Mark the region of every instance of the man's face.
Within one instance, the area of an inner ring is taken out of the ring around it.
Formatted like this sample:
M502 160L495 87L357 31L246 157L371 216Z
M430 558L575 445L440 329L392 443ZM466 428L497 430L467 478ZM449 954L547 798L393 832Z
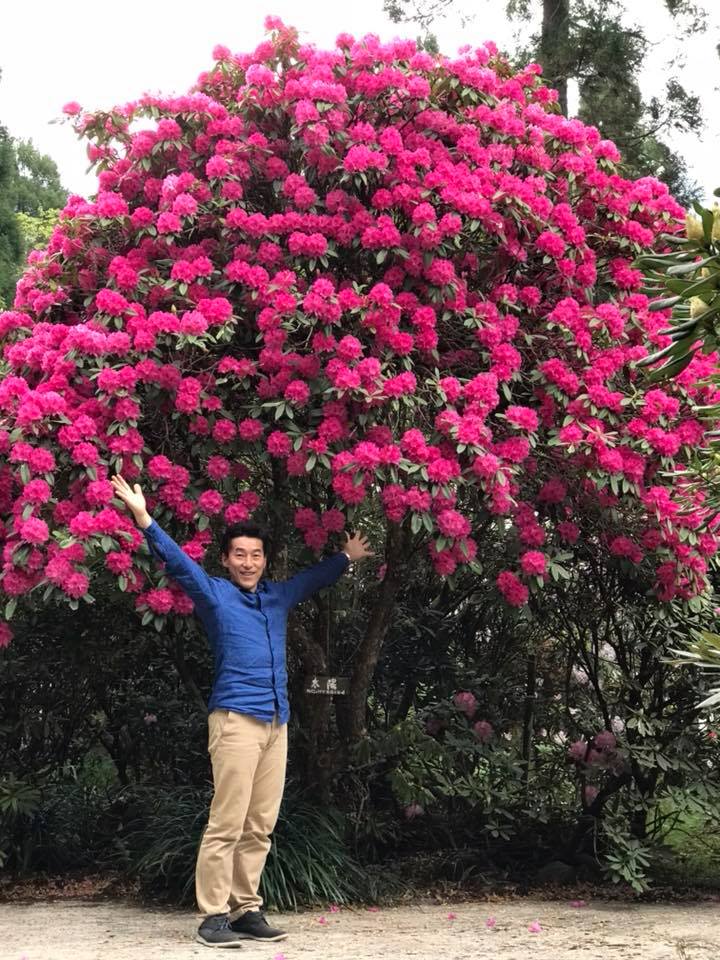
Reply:
M267 560L264 551L262 539L242 536L233 538L229 546L227 555L223 555L221 559L222 564L228 571L231 580L245 590L254 591L265 570Z

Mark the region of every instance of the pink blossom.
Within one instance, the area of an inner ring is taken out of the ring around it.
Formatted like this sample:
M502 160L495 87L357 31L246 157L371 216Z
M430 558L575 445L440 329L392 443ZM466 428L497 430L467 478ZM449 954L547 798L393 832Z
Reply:
M162 615L169 613L172 609L173 605L173 597L170 589L159 588L148 591L145 595L138 598L138 602L143 601L147 607L155 613Z
M203 513L210 515L218 513L222 510L224 503L222 495L218 492L213 490L209 490L202 493L198 498L198 504Z
M89 584L88 576L78 572L73 572L68 574L63 583L60 584L62 590L73 599L77 599L82 597L88 592Z
M49 538L49 531L47 523L38 517L31 516L20 524L19 529L19 535L22 540L28 543L39 544L46 542Z
M597 797L599 792L598 788L592 785L586 785L584 788L583 798L586 805L591 805Z
M9 625L5 621L0 621L0 649L8 647L13 637L13 633Z
M473 726L473 732L477 740L481 743L485 744L491 739L494 733L494 730L491 724L485 720L479 720Z
M538 426L538 417L535 411L529 408L520 406L509 406L505 412L508 421L522 429L532 432L537 430Z
M521 557L521 568L526 575L544 576L547 569L547 564L545 555L538 551L526 551Z
M468 536L471 530L470 522L458 512L451 509L441 511L437 516L436 520L438 528L443 535L454 538L459 538Z
M456 693L453 699L454 704L458 709L464 713L470 718L475 714L478 704L477 700L471 692L467 691L461 691Z
M515 574L510 571L503 571L498 576L496 580L498 588L507 602L512 606L523 606L528 601L529 593L528 588L519 580Z
M607 730L603 730L594 737L594 743L597 749L602 750L614 750L617 744L616 738L613 733Z
M270 433L267 439L267 449L270 454L275 457L285 457L290 453L291 447L291 442L289 437L282 432L277 430Z

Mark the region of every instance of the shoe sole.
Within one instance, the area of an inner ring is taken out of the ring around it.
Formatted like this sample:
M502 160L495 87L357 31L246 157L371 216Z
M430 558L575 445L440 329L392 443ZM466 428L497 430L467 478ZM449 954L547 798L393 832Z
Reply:
M204 939L200 934L196 934L195 941L207 947L214 948L241 948L242 944L240 940L230 941L222 943L214 943Z
M253 940L257 942L275 942L286 939L289 934L285 932L275 936L257 936L247 933L236 931L236 935L241 938L246 939Z

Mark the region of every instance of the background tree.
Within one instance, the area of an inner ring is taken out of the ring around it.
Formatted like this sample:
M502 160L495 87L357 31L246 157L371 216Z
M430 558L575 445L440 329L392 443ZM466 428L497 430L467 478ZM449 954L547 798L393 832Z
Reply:
M56 163L47 155L40 153L31 141L16 140L14 145L16 162L16 181L15 202L16 212L36 217L53 210L59 210L64 206L68 195L67 190L62 186Z
M21 232L16 219L16 205L17 171L13 142L4 127L0 127L0 306L11 305L16 281L24 251Z
M0 126L0 306L9 306L13 301L15 285L22 263L29 250L47 242L59 210L65 205L68 194L61 184L56 164L50 157L39 152L30 141L14 140L4 126Z

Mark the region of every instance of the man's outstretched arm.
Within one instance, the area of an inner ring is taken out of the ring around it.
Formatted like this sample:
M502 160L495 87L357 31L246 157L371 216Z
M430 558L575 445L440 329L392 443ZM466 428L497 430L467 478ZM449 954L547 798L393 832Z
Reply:
M366 537L356 532L351 538L347 533L342 551L299 573L283 584L286 594L289 607L294 607L317 591L335 583L351 564L373 555Z
M119 475L110 477L116 496L125 504L132 514L138 527L144 532L151 552L164 563L167 574L178 583L199 608L211 606L217 599L212 579L208 575L203 568L190 558L180 547L152 518L147 510L146 501L140 485L136 483L133 488Z

